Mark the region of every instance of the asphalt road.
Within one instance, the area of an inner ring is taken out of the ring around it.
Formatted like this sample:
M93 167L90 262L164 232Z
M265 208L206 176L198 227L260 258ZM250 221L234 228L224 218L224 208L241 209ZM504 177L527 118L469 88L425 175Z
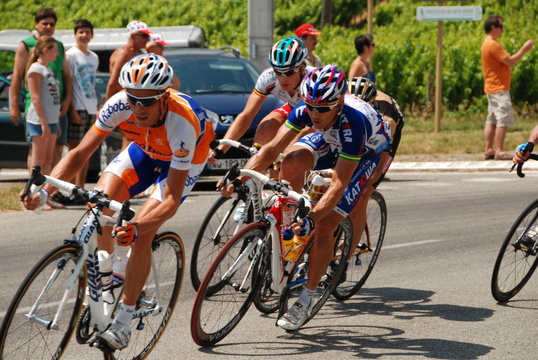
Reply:
M538 298L537 279L533 278L514 300L505 305L497 304L490 294L491 273L499 247L509 228L521 211L534 199L538 181L538 173L529 173L524 180L506 172L458 173L428 173L398 172L390 175L391 180L383 183L379 188L386 198L388 209L388 227L383 250L371 277L358 295L344 303L330 299L316 317L300 331L290 334L275 326L275 315L263 316L253 307L233 332L214 348L202 349L195 345L190 336L189 322L194 294L187 272L178 304L169 327L149 359L235 359L242 358L273 359L277 358L292 359L365 358L370 359L536 359L534 352ZM0 295L0 320L17 288L30 268L45 251L60 243L80 214L80 208L48 212L40 216L30 212L0 213L0 272L3 286ZM216 195L209 192L195 192L164 228L180 233L189 256L197 228ZM73 343L68 349L63 359L98 359L99 354L96 350Z

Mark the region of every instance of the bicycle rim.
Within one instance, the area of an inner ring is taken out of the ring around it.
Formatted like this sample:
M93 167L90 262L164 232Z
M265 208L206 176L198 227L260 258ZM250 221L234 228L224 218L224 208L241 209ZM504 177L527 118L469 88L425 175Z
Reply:
M345 267L345 260L349 255L351 240L351 236L341 224L337 228L334 235L334 250L333 257L327 271L318 284L316 291L316 296L309 316L303 325L307 323L318 313L330 296L337 284L337 279L339 279ZM309 254L311 250L313 242L311 240L309 244L298 260L288 279L288 285L281 295L279 314L278 319L289 309L298 298L304 287L308 278L308 270L309 266L308 261Z
M270 265L265 268L264 274L261 274L261 282L259 292L258 290L256 294L253 301L256 308L261 312L265 314L269 314L274 312L278 310L279 306L280 298L280 294L275 292L271 287L273 282L272 279L272 274L271 267ZM269 264L271 263L271 252L267 250L266 259L266 263ZM271 239L267 243L271 243Z
M195 342L201 346L211 346L220 341L232 331L246 313L252 302L261 282L260 275L264 273L265 262L262 260L266 251L264 244L265 238L269 228L266 223L254 223L244 227L226 243L225 247L220 251L202 281L195 300L191 320L191 333Z
M71 245L64 245L51 251L37 263L27 276L19 288L6 313L0 332L0 358L5 360L14 359L34 359L38 358L47 359L59 359L65 350L72 334L78 317L80 313L85 293L85 278L84 267L73 287L65 298L64 307L58 322L58 329L52 329L48 326L26 316L30 311L41 294L41 300L33 314L43 321L51 323L65 294L69 282L79 257L79 250ZM42 292L45 286L57 269L57 275L46 292Z
M538 208L538 201L536 201L528 206L518 218L507 235L502 245L496 260L492 276L491 288L493 297L500 302L506 302L516 295L525 285L532 276L538 265L538 258L536 255L536 250L533 251L530 247L523 244L521 239L527 229L533 229L538 223L536 219Z
M339 285L334 289L333 293L334 297L340 300L347 300L359 291L362 287L371 273L381 251L385 233L387 217L387 212L385 200L379 192L375 191L370 198L367 207L367 222L365 230L357 246L353 251L347 265L344 273L339 281ZM346 225L351 227L351 224Z
M190 270L192 286L197 290L205 273L218 252L224 245L229 238L243 225L243 221L237 221L233 218L237 208L244 204L243 200L238 198L220 197L213 205L204 219L197 235L193 248Z
M172 232L166 232L157 235L152 245L153 249L152 255L156 271L152 268L138 301L135 312L141 314L145 311L152 312L133 320L131 326L131 338L128 347L115 353L116 359L143 359L147 357L159 340L169 322L175 308L182 284L185 263L183 243L178 235ZM157 288L155 278L158 278L158 287L161 297L161 303L158 304ZM144 326L139 329L141 322Z

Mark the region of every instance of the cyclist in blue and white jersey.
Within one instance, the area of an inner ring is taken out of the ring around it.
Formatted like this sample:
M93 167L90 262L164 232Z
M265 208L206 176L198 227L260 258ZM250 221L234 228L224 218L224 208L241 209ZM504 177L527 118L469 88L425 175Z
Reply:
M305 287L298 300L283 317L278 320L277 324L287 330L295 330L303 325L310 312L317 285L329 266L333 252L333 235L339 223L353 211L355 207L380 161L382 152L389 148L390 140L390 130L380 113L369 104L353 96L347 95L347 83L344 72L333 64L316 69L305 77L300 88L302 102L295 107L287 120L275 137L250 159L244 168L262 171L284 150L303 128L311 127L318 132L307 135L291 146L282 163L281 170L282 179L290 182L291 187L299 191L303 184L305 172L312 169L334 168L331 184L312 211L307 217L292 225L296 234L307 235L315 228L314 242L309 257L309 277ZM230 194L234 187L232 183L224 191ZM243 183L247 178L239 178Z
M235 119L223 139L239 140L249 128L252 122L268 95L272 93L276 95L287 103L281 107L276 109L262 119L256 131L254 142L259 145L263 145L273 139L279 128L286 120L292 108L300 102L299 87L304 76L315 68L305 64L308 53L303 41L296 36L283 39L274 44L268 58L271 67L264 70L258 79L254 89L247 102L244 109ZM215 158L219 158L230 146L221 145L211 153L208 163L212 164Z

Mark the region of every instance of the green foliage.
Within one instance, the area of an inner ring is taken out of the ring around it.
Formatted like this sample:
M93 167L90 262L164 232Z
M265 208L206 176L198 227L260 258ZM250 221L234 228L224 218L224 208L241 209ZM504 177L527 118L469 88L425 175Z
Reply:
M59 17L57 29L70 29L76 19L87 18L97 27L123 27L133 19L144 21L150 26L195 25L203 27L211 48L229 45L239 48L246 55L248 51L248 0L217 0L195 1L152 0L144 2L131 2L107 0L3 0L0 3L0 29L33 28L33 15L40 7L53 6ZM374 63L379 88L395 97L406 111L421 110L428 114L435 91L435 68L437 49L437 22L420 22L416 20L416 7L421 6L438 6L437 2L419 2L415 0L376 0L373 19L376 48ZM353 43L355 37L366 31L366 0L333 0L332 24L321 28L323 0L274 0L275 41L293 34L294 28L308 21L323 31L316 51L324 63L338 64L347 72L351 63L357 55ZM484 37L483 21L456 21L443 23L443 103L446 111L484 112L486 104L483 88L480 55L480 47ZM477 0L472 3L448 2L445 6L475 5L483 8L483 20L492 13L505 17L505 32L500 42L511 55L517 51L526 40L535 36L532 24L538 16L538 0ZM522 109L531 107L538 102L537 74L538 56L534 49L513 69L512 86L512 97L515 105ZM0 64L10 64L12 58L0 56Z

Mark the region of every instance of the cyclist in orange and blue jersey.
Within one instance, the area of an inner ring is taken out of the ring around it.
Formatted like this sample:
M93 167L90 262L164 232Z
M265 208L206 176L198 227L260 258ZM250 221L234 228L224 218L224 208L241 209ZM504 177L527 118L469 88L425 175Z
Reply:
M164 58L153 53L134 57L125 64L121 70L119 83L125 89L111 97L101 109L97 121L84 137L78 147L68 152L53 170L51 176L65 180L70 180L109 134L117 127L121 128L133 142L108 165L95 187L103 190L112 199L122 202L154 185L153 192L138 212L133 222L115 229L104 228L98 240L100 250L105 250L114 258L113 230L117 244L124 246L132 245L125 278L122 302L114 322L103 332L97 335L113 349L121 349L127 346L130 339L130 326L136 303L151 268L151 243L159 227L176 213L177 209L192 189L205 165L210 150L209 145L214 138L214 126L215 116L201 107L190 97L169 88L173 79L173 71ZM35 195L24 204L29 209L35 209L38 203ZM53 186L45 185L46 190L51 191Z

